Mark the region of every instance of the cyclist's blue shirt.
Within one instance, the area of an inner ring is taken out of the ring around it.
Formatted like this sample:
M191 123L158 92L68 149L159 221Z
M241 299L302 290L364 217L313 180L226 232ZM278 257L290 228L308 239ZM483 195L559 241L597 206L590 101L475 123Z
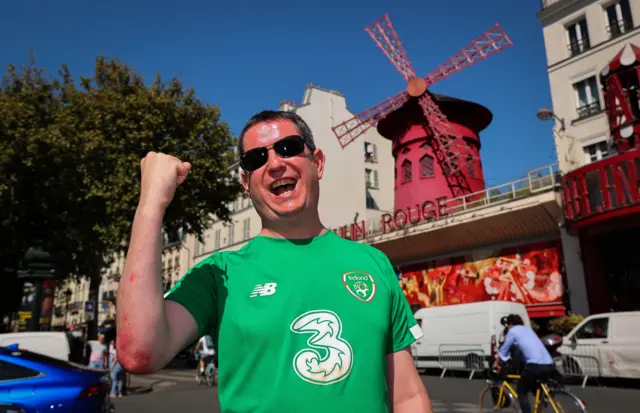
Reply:
M519 354L523 359L526 364L533 364L548 365L553 364L553 359L539 338L532 329L517 324L510 329L503 344L500 349L499 355L502 360L506 361L510 359L509 351L514 344L519 350Z

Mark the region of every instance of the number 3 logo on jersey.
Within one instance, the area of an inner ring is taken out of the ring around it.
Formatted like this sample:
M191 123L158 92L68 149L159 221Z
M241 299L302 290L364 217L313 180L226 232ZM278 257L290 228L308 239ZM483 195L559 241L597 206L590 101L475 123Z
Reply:
M353 363L353 350L350 344L341 337L342 329L342 322L336 313L328 310L314 310L305 313L296 318L291 324L290 328L292 332L299 334L312 334L307 341L309 348L302 349L294 356L293 367L298 376L302 379L313 384L326 385L338 382L348 377L352 369ZM324 358L316 348L323 350Z

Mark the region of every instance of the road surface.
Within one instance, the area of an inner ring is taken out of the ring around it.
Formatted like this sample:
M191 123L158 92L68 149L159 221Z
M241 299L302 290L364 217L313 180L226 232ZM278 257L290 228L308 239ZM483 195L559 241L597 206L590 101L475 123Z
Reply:
M184 413L189 412L208 413L220 413L216 390L196 383L193 369L168 369L149 376L134 376L131 381L133 386L147 385L153 387L153 391L146 394L133 395L114 400L117 413ZM465 378L446 377L441 379L437 376L423 375L422 377L431 397L434 413L478 413L478 396L485 382L480 379L469 380ZM613 411L617 413L638 413L640 409L640 390L598 387L594 385L583 389L577 385L571 387L575 394L586 402L589 413L601 413Z

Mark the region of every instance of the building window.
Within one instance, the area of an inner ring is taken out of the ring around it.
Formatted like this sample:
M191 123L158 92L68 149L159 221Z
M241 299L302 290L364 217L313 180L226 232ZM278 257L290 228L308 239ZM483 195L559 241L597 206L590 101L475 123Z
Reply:
M403 176L403 183L411 182L412 178L412 165L410 161L409 160L405 160L402 164Z
M607 31L609 35L609 38L614 38L626 33L633 28L632 17L628 0L621 0L611 4L604 8L604 13L607 24Z
M587 163L595 162L603 159L611 155L611 150L609 146L608 141L602 141L594 144L584 146L583 148L586 158Z
M365 160L365 162L374 163L378 162L377 161L377 147L376 145L369 142L364 142Z
M590 44L586 19L581 19L581 20L570 25L566 26L567 40L568 44L568 48L571 56L577 55L589 49L590 48Z
M375 210L379 209L375 200L369 191L367 189L366 194L366 208L369 209L375 209Z
M234 243L234 225L235 224L231 223L228 228L228 245L230 245Z
M195 248L195 256L197 256L205 252L205 239L203 234L203 241L199 241L196 237Z
M369 169L365 169L365 176L366 188L371 189L377 189L379 188L378 175L378 171L376 170Z
M420 163L421 177L426 178L434 177L434 162L433 158L429 155L425 155L420 159Z
M247 218L243 220L243 238L244 240L248 240L250 236L250 218Z
M219 229L215 231L214 248L214 250L216 250L220 249L221 241L221 229L220 231Z
M576 104L576 108L578 119L584 118L600 112L601 111L597 81L595 76L593 76L576 83L573 85L575 94Z

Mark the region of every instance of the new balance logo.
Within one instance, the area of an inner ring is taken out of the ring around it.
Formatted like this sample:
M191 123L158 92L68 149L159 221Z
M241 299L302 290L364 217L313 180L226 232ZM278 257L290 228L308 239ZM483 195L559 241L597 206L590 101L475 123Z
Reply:
M267 283L263 285L260 284L256 285L251 294L250 297L255 297L259 295L261 296L265 296L272 295L276 292L276 288L277 284L275 283Z

